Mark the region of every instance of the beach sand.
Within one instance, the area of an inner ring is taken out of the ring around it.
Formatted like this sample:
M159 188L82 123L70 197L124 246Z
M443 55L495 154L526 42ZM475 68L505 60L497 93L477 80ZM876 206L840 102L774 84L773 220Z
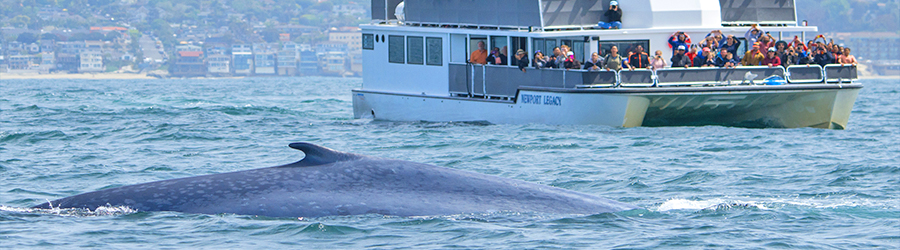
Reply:
M158 79L145 74L123 73L89 73L67 74L63 73L55 74L48 74L26 73L21 74L15 73L0 73L0 80L9 79Z

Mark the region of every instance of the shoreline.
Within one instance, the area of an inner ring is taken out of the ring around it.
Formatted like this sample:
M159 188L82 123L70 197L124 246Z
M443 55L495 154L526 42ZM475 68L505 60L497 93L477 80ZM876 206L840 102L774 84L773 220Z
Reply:
M0 80L9 79L96 79L100 80L105 79L160 79L152 76L147 76L147 74L125 73L79 73L75 74L63 73L46 74L30 73L19 74L15 73L0 73Z

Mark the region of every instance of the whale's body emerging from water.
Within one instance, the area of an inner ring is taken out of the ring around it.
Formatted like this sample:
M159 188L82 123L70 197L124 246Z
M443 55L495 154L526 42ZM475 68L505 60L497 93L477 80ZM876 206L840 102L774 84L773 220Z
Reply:
M216 214L227 213L276 217L315 217L335 215L381 214L402 216L439 215L508 211L571 214L594 214L634 209L638 207L591 195L533 183L405 161L378 158L340 152L307 143L294 143L289 146L302 151L307 155L302 161L282 166L153 182L107 189L77 195L34 206L38 208L82 208L95 209L100 206L127 206L140 211L173 211L189 213Z

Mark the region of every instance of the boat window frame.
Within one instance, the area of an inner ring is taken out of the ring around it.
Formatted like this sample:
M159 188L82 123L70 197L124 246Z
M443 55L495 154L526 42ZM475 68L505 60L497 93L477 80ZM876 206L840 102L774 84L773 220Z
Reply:
M438 66L443 66L443 41L442 37L425 37L425 65ZM436 45L436 52L433 48L432 45ZM436 44L431 42L436 40ZM435 62L431 59L436 59L437 61Z
M601 58L605 57L608 53L609 48L613 45L611 45L604 49L604 45L608 45L614 43L619 49L619 53L623 58L627 57L628 48L623 48L622 44L628 44L630 43L632 47L636 47L636 44L640 44L645 48L644 51L646 53L651 54L650 40L648 39L643 40L639 39L631 39L627 40L598 40L597 51Z
M406 36L406 64L421 65L425 65L425 40L423 36ZM420 41L412 41L417 38ZM412 52L417 52L415 54Z
M405 64L406 54L405 56L406 49L405 40L405 36L399 35L388 35L388 59L389 63ZM395 41L399 41L400 43L399 48L395 48ZM400 56L393 53L399 49ZM393 59L401 59L398 61ZM394 40L398 38L399 40Z
M361 40L362 48L362 49L367 50L374 50L375 44L375 37L377 37L373 34L368 33L364 33L361 37L362 41Z

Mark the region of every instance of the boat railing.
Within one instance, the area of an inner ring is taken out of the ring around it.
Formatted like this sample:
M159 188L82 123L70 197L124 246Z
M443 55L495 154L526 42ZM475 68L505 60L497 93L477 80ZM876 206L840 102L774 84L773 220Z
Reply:
M819 83L823 82L824 78L824 73L823 68L819 65L792 65L787 68L787 74L785 78L789 83Z
M834 64L830 64L825 66L823 70L826 83L846 83L850 82L854 79L858 79L857 67L850 65Z
M526 68L525 72L513 66L485 65L460 63L449 63L449 91L451 95L491 99L514 99L520 86L560 88L661 87L696 86L715 86L749 84L763 84L763 79L772 75L782 77L790 84L811 83L845 83L857 78L856 65L828 65L824 67L817 65L795 65L787 68L762 66L741 66L734 68L669 68L653 70L641 69L615 71L601 70L600 71Z
M753 80L761 81L765 77L776 75L781 77L785 77L785 69L781 67L755 66L744 66L746 67L726 68L709 67L675 68L671 68L657 69L655 72L658 86L662 87L668 86L722 84L726 85L730 85L738 83L748 83Z

